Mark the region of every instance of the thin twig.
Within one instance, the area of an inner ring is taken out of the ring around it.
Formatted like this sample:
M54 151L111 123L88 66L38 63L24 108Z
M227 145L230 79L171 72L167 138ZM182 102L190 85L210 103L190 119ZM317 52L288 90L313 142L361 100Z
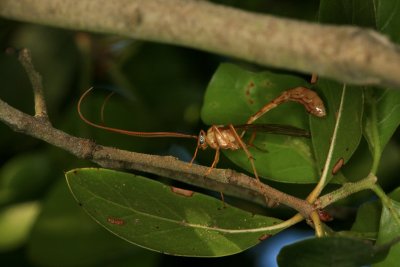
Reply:
M204 1L186 0L122 0L116 1L100 0L96 1L88 0L18 0L1 0L0 5L0 16L12 19L72 29L121 35L126 37L185 46L242 59L264 65L303 72L314 73L350 84L369 84L400 87L400 49L383 35L369 29L347 26L321 25L248 12Z
M371 189L375 184L377 180L376 176L370 173L367 177L359 181L352 183L346 183L340 188L327 194L322 196L315 201L313 206L317 209L321 209L339 200L347 197L357 192L364 190Z
M28 49L24 48L24 49L20 50L18 58L25 70L31 82L34 94L35 117L39 118L46 122L50 123L48 116L46 104L43 92L43 88L42 79L41 75L36 71L34 66L32 60L31 54Z

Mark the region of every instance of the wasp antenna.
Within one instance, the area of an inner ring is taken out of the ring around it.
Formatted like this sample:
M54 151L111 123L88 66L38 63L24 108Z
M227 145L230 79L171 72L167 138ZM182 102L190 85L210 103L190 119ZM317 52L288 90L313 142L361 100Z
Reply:
M101 107L101 121L104 125L105 122L104 117L104 113L105 107L109 100L115 93L114 91L110 93L109 93L106 98L105 98Z
M198 139L198 135L192 135L174 132L145 132L131 131L115 128L104 126L93 122L86 118L83 114L81 110L82 103L86 96L93 90L93 86L83 93L78 102L77 109L79 115L82 120L86 123L96 128L97 128L117 133L122 134L133 136L142 137L168 137L185 138Z

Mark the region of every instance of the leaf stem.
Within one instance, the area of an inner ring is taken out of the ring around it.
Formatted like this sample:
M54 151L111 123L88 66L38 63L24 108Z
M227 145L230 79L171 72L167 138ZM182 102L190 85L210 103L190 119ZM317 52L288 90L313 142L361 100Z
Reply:
M317 211L313 211L310 216L311 219L314 225L315 231L316 236L318 237L322 237L324 236L324 232L322 224Z
M329 149L323 170L321 177L318 183L314 189L309 195L306 200L310 203L313 203L318 197L321 193L326 184L328 179L329 171L332 162L332 158L334 151L337 138L338 130L342 115L343 106L345 93L346 93L346 84L344 84L343 87L342 92L339 109L338 109L337 113L337 117Z
M373 185L375 186L371 187L371 191L372 189L376 195L381 199L382 203L386 206L390 206L390 203L389 205L390 200L387 196L385 192L383 190L379 185Z
M302 215L298 213L289 219L275 225L257 228L247 229L242 229L238 230L232 229L219 229L217 230L221 232L232 233L245 233L264 232L268 232L283 229L285 229L303 220L303 216ZM210 230L214 230L216 229L212 229Z
M377 122L378 124L378 119L376 101L375 97L373 97L373 93L372 89L368 89L366 90L367 94L366 95L367 99L370 109L369 116L368 120L369 120L371 125L368 125L368 129L369 127L370 131L369 139L370 137L369 143L372 153L373 161L371 169L371 173L376 174L378 170L379 165L382 151L379 135L378 127Z
M381 201L383 206L384 206L388 209L392 216L396 221L396 222L400 227L400 215L393 206L393 203L391 198L386 195L386 194L381 187L377 184L376 184L371 187L371 188Z
M335 233L336 236L351 237L361 239L370 239L368 240L375 241L377 238L377 233L375 232L365 232L347 231L339 231Z

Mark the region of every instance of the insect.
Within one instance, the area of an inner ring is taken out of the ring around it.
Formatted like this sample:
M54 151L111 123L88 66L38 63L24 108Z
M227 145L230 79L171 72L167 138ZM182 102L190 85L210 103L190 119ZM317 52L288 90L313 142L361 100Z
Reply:
M326 116L326 111L322 99L318 96L316 92L312 90L305 87L296 87L291 89L290 89L283 92L277 97L262 107L261 109L251 116L249 118L246 123L251 124L256 120L269 111L274 108L281 104L286 102L291 101L297 102L303 105L309 113L313 115L318 117L322 117Z
M190 162L191 165L196 157L199 149L205 150L208 146L216 150L213 162L206 174L207 175L218 164L221 149L225 149L236 150L243 149L249 159L255 178L260 181L257 171L254 164L254 159L247 147L238 133L237 130L242 130L243 132L247 130L256 131L260 131L270 133L304 137L308 137L310 136L308 132L302 129L287 125L267 124L249 124L237 125L235 126L231 124L227 126L219 125L212 125L207 131L201 130L199 134L195 135L173 132L147 132L131 131L109 127L95 123L87 119L81 112L81 105L85 97L91 92L93 88L91 88L83 93L78 102L78 106L77 107L80 118L86 123L94 127L109 131L132 136L143 137L165 137L188 138L197 140L197 145L193 157Z

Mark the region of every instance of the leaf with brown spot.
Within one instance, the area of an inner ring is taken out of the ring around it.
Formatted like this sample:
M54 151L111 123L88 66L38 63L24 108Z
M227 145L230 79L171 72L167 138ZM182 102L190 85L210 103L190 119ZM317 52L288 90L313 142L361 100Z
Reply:
M221 64L213 76L207 88L201 113L203 121L207 124L214 125L243 124L256 112L267 103L277 97L285 90L300 86L308 87L311 85L306 80L296 76L266 71L258 72L252 72L231 64ZM312 151L310 140L306 138L269 134L258 132L253 146L249 149L255 159L255 164L259 175L264 178L281 182L296 183L313 183L318 181L318 173ZM305 129L309 128L308 119L309 115L301 104L290 102L279 106L258 119L255 123L260 124L268 123L289 125ZM221 150L233 163L252 173L247 155L242 151ZM244 142L248 141L251 136L245 135Z
M223 203L217 199L197 193L183 200L182 196L171 191L171 187L156 181L127 173L104 169L97 169L88 168L66 172L66 178L70 189L77 201L84 204L82 208L97 222L112 233L127 241L142 247L168 254L190 256L199 256L206 257L227 255L238 253L259 243L259 236L266 234L272 235L283 229L277 225L281 220L269 217L255 215L228 205L221 209Z

